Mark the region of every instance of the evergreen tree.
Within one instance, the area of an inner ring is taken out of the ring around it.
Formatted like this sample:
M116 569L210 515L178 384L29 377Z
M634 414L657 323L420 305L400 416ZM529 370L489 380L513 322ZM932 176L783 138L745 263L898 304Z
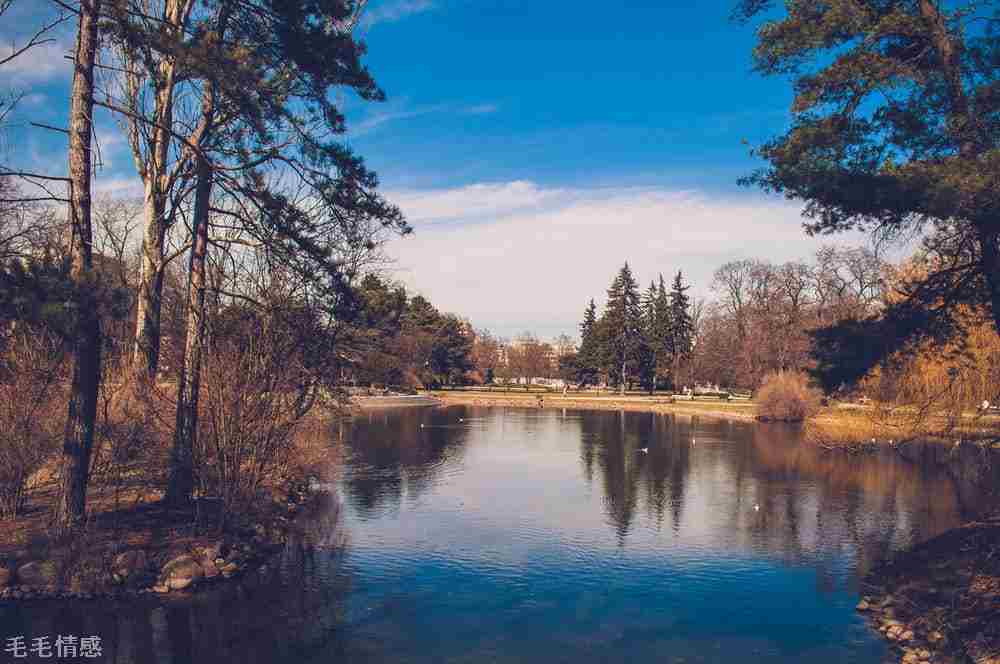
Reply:
M678 271L675 277L670 294L669 312L670 316L669 331L669 346L671 357L671 377L673 381L677 380L680 363L689 357L693 347L694 327L690 309L690 297L686 294L690 286L684 285L682 272Z
M600 367L600 347L598 331L597 307L592 298L585 312L581 327L581 344L575 362L575 371L576 381L582 386L597 383Z
M642 318L643 341L639 364L639 378L643 387L652 393L656 389L657 378L659 339L658 321L656 308L657 294L656 283L651 281L649 287L642 296L641 304Z
M659 276L653 308L653 329L649 339L654 355L654 359L658 376L670 373L672 353L671 320L670 298L661 272Z
M627 263L626 263L615 278L608 292L608 299L604 318L607 324L607 354L610 361L609 372L613 380L617 380L622 394L625 390L631 377L635 377L639 372L645 353L648 349L643 332L643 316L637 284Z

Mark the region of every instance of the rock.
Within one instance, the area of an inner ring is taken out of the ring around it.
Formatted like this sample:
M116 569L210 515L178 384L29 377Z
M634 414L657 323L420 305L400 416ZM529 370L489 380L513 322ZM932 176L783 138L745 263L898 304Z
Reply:
M203 572L205 578L215 578L220 575L220 571L214 560L210 559L205 559L200 562Z
M168 593L171 589L165 585L157 584L152 587L149 591L156 593Z
M47 560L45 561L31 561L20 566L17 570L17 578L20 585L35 588L55 588L58 584L58 570L56 564L52 561Z
M856 606L856 610L861 611L868 611L870 608L870 603L862 599Z
M901 633L899 638L903 641L909 641L913 640L915 635L913 631L908 630Z
M899 625L892 625L887 628L886 635L890 640L898 640L902 632L902 627Z
M944 636L938 631L933 631L928 635L927 639L931 644L935 644L940 642L944 640Z
M201 557L207 560L214 561L217 559L222 558L224 553L224 544L222 541L218 541L201 549Z
M168 562L161 570L159 585L165 586L171 590L179 590L187 588L195 583L204 576L204 572L200 564L190 555L182 555Z
M0 566L0 590L6 589L13 582L14 572L10 567L4 566Z
M902 657L902 662L906 664L917 664L920 660L917 654L913 652L908 652Z
M931 656L931 652L926 649L921 649L917 651L918 658L923 661L929 660Z
M881 604L882 608L890 606L894 603L894 598L892 595L888 595L882 600Z
M124 582L143 572L146 568L148 563L147 557L145 551L139 550L130 550L122 553L115 557L112 566L115 575L121 577Z

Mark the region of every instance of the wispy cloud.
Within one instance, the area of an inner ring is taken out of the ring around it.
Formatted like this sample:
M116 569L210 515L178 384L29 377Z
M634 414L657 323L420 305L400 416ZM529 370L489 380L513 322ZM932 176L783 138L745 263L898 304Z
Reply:
M416 228L412 236L393 242L388 249L397 260L397 276L411 287L426 294L441 308L467 316L476 324L510 336L526 328L548 337L563 332L574 334L584 307L592 296L600 303L614 273L627 259L644 285L661 272L668 276L682 269L697 296L707 295L712 272L724 262L745 256L781 261L809 257L825 240L810 238L802 230L801 207L761 195L722 198L695 191L662 187L552 188L525 181L477 184L453 189L389 192L389 197L401 207ZM838 243L860 243L861 236L837 238Z
M483 104L466 107L461 110L462 114L475 115L483 115L495 113L499 111L499 107L495 104L487 103L488 104Z
M446 103L408 108L404 105L400 105L395 108L374 111L359 121L349 125L350 133L354 136L364 136L389 123L435 114L466 115L485 115L497 112L500 108L494 104L461 105Z
M395 22L408 16L432 10L436 7L436 2L432 0L388 0L374 5L371 9L367 10L362 20L362 24L366 27L370 27L379 23Z

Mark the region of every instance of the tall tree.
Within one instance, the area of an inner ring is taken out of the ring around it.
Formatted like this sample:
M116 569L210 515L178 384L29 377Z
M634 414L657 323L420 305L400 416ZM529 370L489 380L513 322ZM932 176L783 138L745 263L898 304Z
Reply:
M664 374L670 373L672 352L671 321L670 298L661 272L655 288L655 295L653 299L651 327L649 335L649 342L651 346L658 376Z
M743 181L806 203L806 231L815 235L861 228L884 240L927 232L929 240L943 249L948 259L924 283L934 296L899 304L899 328L920 335L922 327L904 322L920 317L914 307L947 308L963 302L990 304L995 327L1000 331L1000 104L996 103L1000 74L1000 12L997 1L939 2L935 0L830 0L822 3L792 2L782 14L761 26L753 56L755 69L762 74L792 78L795 95L791 129L755 150L769 165ZM774 4L766 0L740 0L736 16L746 21L764 14Z
M642 311L638 286L627 263L625 263L614 279L607 293L606 311L604 316L607 326L607 350L613 376L619 380L620 391L623 395L631 378L635 377L639 369L645 346Z
M598 320L596 303L591 299L584 313L583 320L580 326L581 334L581 341L575 364L576 372L576 382L583 386L597 383L600 370L600 351L597 327Z
M332 99L336 87L351 87L361 98L376 100L385 97L361 62L364 49L351 32L357 5L350 0L333 0L319 4L305 0L290 0L274 7L262 0L216 0L205 4L210 11L193 22L202 41L197 60L186 64L185 74L201 81L202 112L189 144L196 166L196 191L194 211L195 249L192 253L187 344L182 364L169 499L183 500L190 495L190 459L196 427L203 300L197 286L204 283L204 260L195 260L200 235L207 232L212 187L218 186L232 199L233 209L213 208L254 242L267 246L275 261L304 279L307 287L331 301L349 300L358 247L373 245L368 229L372 223L406 233L409 229L398 210L375 193L376 178L336 137L344 132L344 118ZM293 180L301 192L294 198L279 187L285 181Z
M71 528L80 523L86 513L86 496L95 427L101 360L101 330L96 308L88 296L94 285L92 249L91 190L92 146L94 95L94 68L99 39L99 21L102 0L81 0L78 9L79 15L70 106L69 147L70 199L70 276L75 288L76 325L72 346L73 372L61 463L61 494L57 508L56 521L61 528Z
M687 293L690 287L683 283L682 271L678 271L674 279L670 293L670 340L672 371L672 379L676 384L680 371L681 364L690 357L695 331L691 313L690 298Z

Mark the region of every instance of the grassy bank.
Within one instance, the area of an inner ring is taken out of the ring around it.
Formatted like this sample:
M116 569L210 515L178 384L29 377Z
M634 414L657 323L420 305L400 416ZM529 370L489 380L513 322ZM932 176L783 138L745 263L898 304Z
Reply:
M425 394L449 405L500 406L551 409L606 410L619 410L641 412L669 413L748 421L755 420L754 405L748 401L722 401L718 399L683 401L661 396L599 395L590 393L582 395L551 393L542 395L536 394L493 392L429 391Z
M972 412L952 421L943 417L917 417L915 413L903 410L887 411L872 407L845 405L825 409L805 425L805 437L807 441L828 448L843 448L859 450L875 445L896 445L911 441L939 442L953 444L957 441L993 444L1000 438L1000 417L992 415L982 417Z

